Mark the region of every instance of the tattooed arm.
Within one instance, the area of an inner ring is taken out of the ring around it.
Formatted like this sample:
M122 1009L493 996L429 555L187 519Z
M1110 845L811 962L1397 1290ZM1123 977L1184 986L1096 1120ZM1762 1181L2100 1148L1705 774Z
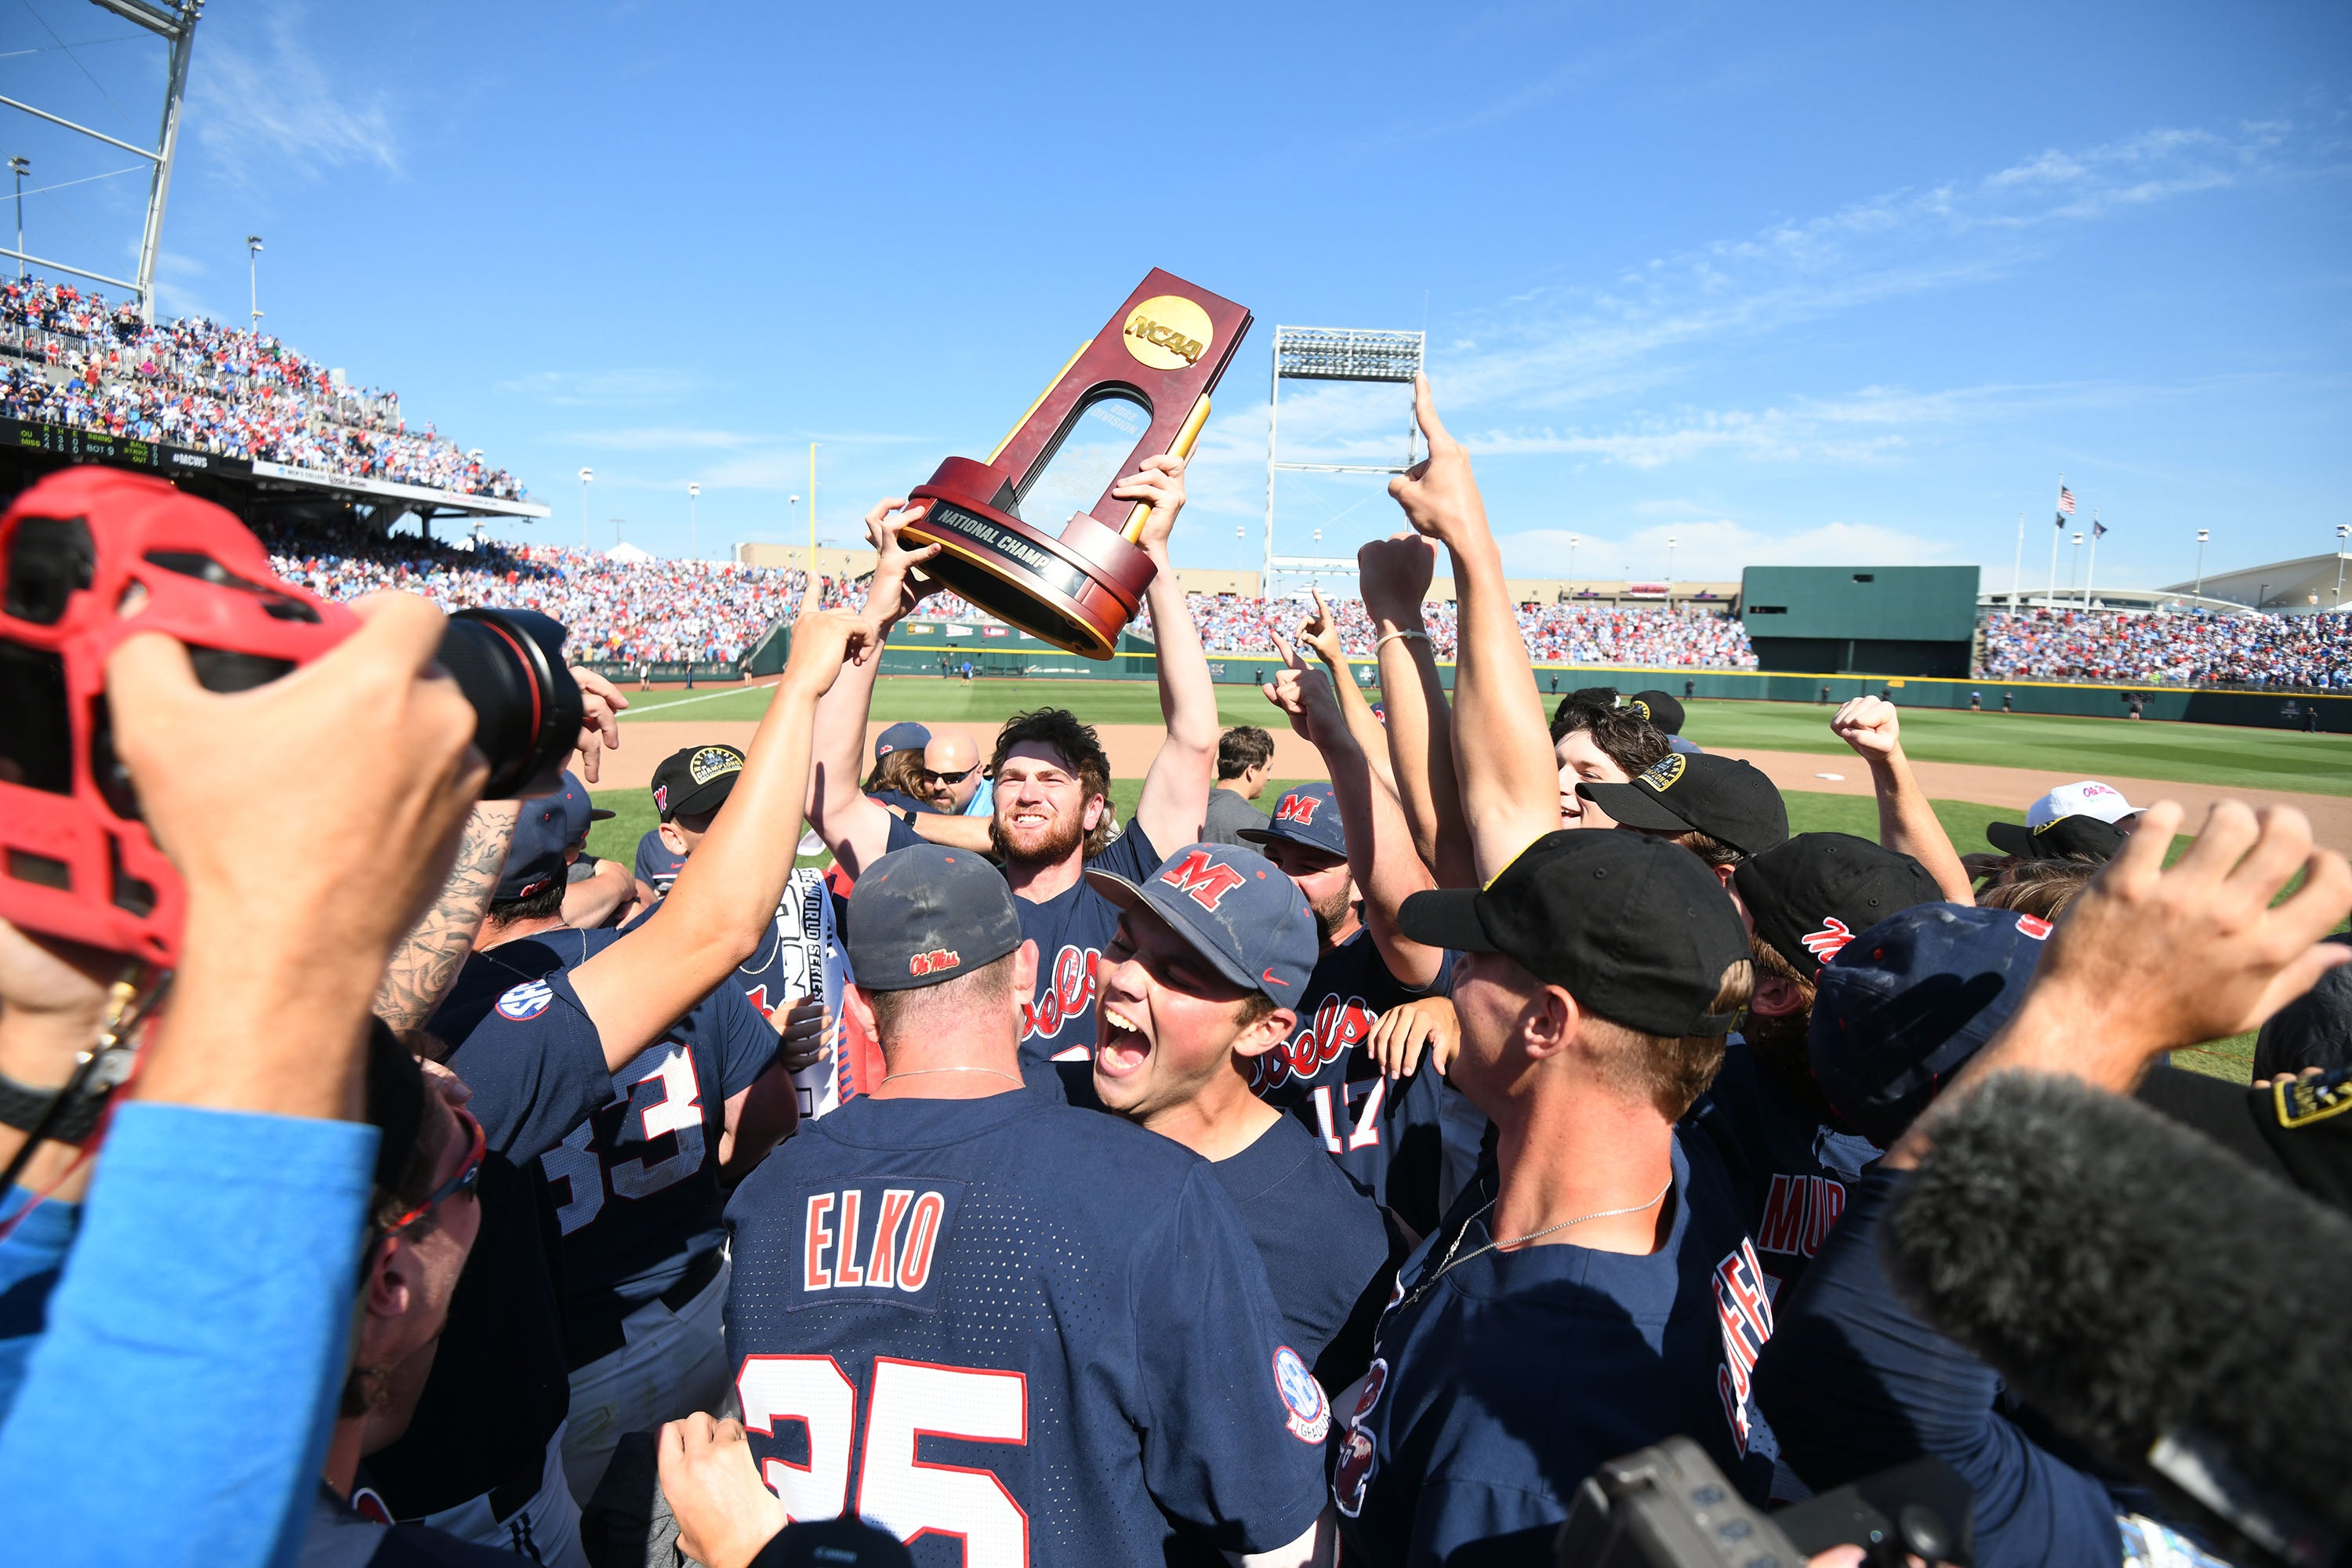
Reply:
M454 866L433 906L395 948L374 1003L374 1013L395 1029L421 1028L444 998L468 953L498 884L519 813L517 801L478 803L464 827Z

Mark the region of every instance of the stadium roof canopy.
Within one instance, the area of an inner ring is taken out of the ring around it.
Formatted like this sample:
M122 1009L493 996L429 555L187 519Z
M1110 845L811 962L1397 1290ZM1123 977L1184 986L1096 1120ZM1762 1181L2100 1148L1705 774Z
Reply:
M2352 606L2352 554L2329 552L2223 573L2207 574L2202 582L2206 599L2219 599L2264 611L2291 614L2323 613ZM2167 594L2186 594L2197 586L2193 583L2175 584Z

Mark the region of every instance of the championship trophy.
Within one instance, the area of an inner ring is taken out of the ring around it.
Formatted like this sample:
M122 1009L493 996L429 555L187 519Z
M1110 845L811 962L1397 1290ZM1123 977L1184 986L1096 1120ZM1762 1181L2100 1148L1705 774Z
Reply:
M1123 626L1136 615L1156 567L1136 542L1150 509L1145 503L1113 500L1109 490L1153 454L1188 455L1210 412L1210 395L1252 322L1248 310L1154 268L1100 332L1073 356L985 462L950 456L909 498L928 504L923 517L900 530L907 548L937 543L941 550L920 569L951 591L1004 621L1068 651L1100 660L1111 657ZM1057 458L1080 461L1082 491L1071 497L1066 474L1039 492ZM1024 500L1033 513L1066 504L1083 508L1064 521L1023 516ZM1087 505L1094 481L1129 437L1136 437Z

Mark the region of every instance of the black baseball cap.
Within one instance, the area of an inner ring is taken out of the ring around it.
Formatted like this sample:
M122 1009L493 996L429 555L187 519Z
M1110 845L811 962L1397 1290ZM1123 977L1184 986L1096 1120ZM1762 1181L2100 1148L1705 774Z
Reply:
M1855 936L1903 910L1944 900L1942 889L1916 859L1852 835L1808 832L1740 863L1734 872L1734 887L1753 921L1756 933L1809 981Z
M1678 735L1685 721L1685 710L1680 701L1664 690L1643 690L1622 700L1622 705L1633 710L1654 727L1670 735Z
M2037 969L2053 925L2031 914L1937 902L1904 910L1864 930L1819 971L1808 1042L1813 1077L1843 1123L1884 1149L1891 1145L1941 1089L2014 1014Z
M1279 1005L1296 1008L1302 1000L1319 950L1314 915L1292 879L1257 852L1239 846L1198 843L1178 849L1139 884L1106 870L1091 869L1085 874L1090 886L1124 911L1145 907L1168 925L1228 981L1264 994Z
M1003 875L981 855L922 843L882 856L857 879L849 900L845 938L856 984L870 991L927 987L969 973L1014 951L1024 940L1019 918Z
M1603 1019L1651 1035L1678 1037L1726 1034L1733 1016L1709 1012L1728 967L1750 955L1746 932L1737 910L1707 867L1678 846L1636 833L1561 830L1537 839L1483 889L1447 889L1415 893L1402 905L1399 922L1407 938L1440 948L1506 954L1547 984L1559 984Z
M698 814L718 810L725 803L746 761L743 751L721 742L683 748L665 759L656 769L651 791L661 820L667 823L682 814Z
M1987 826L1987 839L2005 853L2027 859L2053 859L2076 856L2108 860L2122 848L2125 836L2116 826L2096 816L2079 815L2058 817L2036 828L2016 823L1996 822Z
M1786 842L1790 838L1786 806L1778 789L1758 767L1738 759L1717 754L1671 752L1626 784L1579 783L1576 792L1623 826L1673 834L1699 830L1750 857Z
M494 897L495 902L510 902L537 895L565 877L568 853L572 841L569 811L563 794L523 800Z

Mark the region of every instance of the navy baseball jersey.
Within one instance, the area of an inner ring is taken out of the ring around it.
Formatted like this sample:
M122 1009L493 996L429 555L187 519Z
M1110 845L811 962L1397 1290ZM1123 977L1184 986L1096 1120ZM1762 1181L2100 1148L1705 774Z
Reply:
M1024 1009L1021 1047L1024 1075L1033 1089L1048 1097L1091 1108L1100 1106L1092 1088L1091 1065L1097 1040L1096 998L1099 956L1117 930L1118 910L1082 878L1072 888L1045 901L1014 899L1024 938L1037 942L1038 967L1033 1000ZM1139 825L1131 819L1112 844L1087 865L1140 883L1157 869L1161 858Z
M667 895L688 858L669 848L656 830L649 830L642 836L636 848L633 868L635 878L651 887L656 895Z
M1315 1138L1292 1118L1283 1115L1245 1149L1210 1166L1234 1203L1264 1263L1288 1342L1309 1364L1326 1388L1343 1388L1361 1373L1369 1356L1368 1342L1349 1350L1334 1345L1362 1308L1366 1329L1387 1294L1391 1236L1378 1205L1326 1155ZM1337 1347L1343 1353L1328 1366L1325 1355Z
M1686 1117L1685 1125L1712 1139L1740 1200L1776 1301L1784 1287L1793 1285L1825 1242L1863 1169L1883 1152L1866 1139L1825 1123L1826 1104L1808 1105L1746 1043L1734 1036L1715 1080Z
M1427 1235L1439 1220L1438 1194L1444 1168L1442 1076L1424 1065L1406 1079L1390 1080L1365 1047L1375 1023L1388 1009L1449 990L1452 960L1428 991L1412 991L1391 976L1368 929L1319 956L1298 1010L1299 1025L1292 1039L1255 1060L1252 1085L1264 1100L1298 1118L1347 1173L1395 1213L1417 1235Z
M976 1100L857 1099L803 1131L745 1180L727 1206L733 1239L726 1341L755 1461L793 1519L832 1519L851 1509L905 1539L924 1568L974 1563L1086 1564L1216 1561L1216 1551L1266 1551L1303 1535L1321 1510L1328 1405L1298 1352L1285 1343L1264 1270L1231 1201L1204 1162L1171 1141L1114 1119L1012 1091Z
M1644 1258L1561 1245L1488 1251L1487 1208L1427 1239L1400 1272L1398 1299L1381 1321L1373 1361L1343 1440L1333 1486L1349 1560L1390 1564L1448 1563L1473 1542L1488 1543L1476 1561L1549 1565L1553 1537L1580 1483L1598 1464L1680 1433L1696 1439L1752 1502L1766 1501L1778 1447L1754 1403L1749 1375L1772 1328L1771 1304L1731 1186L1707 1142L1676 1134L1673 1152L1672 1218L1664 1247Z
M726 1100L750 1087L775 1058L779 1037L734 986L721 984L619 1072L607 1075L604 1101L540 1157L562 1240L568 1315L573 1332L618 1318L677 1280L693 1259L721 1245L723 1200L718 1178ZM496 1000L468 1043L477 1060L485 1050L556 1054L592 1050L603 1061L601 1037L585 1011L556 999L552 982L620 938L618 931L558 929L490 950L512 983ZM469 1103L487 1126L514 1115L501 1101L509 1080L493 1075Z

